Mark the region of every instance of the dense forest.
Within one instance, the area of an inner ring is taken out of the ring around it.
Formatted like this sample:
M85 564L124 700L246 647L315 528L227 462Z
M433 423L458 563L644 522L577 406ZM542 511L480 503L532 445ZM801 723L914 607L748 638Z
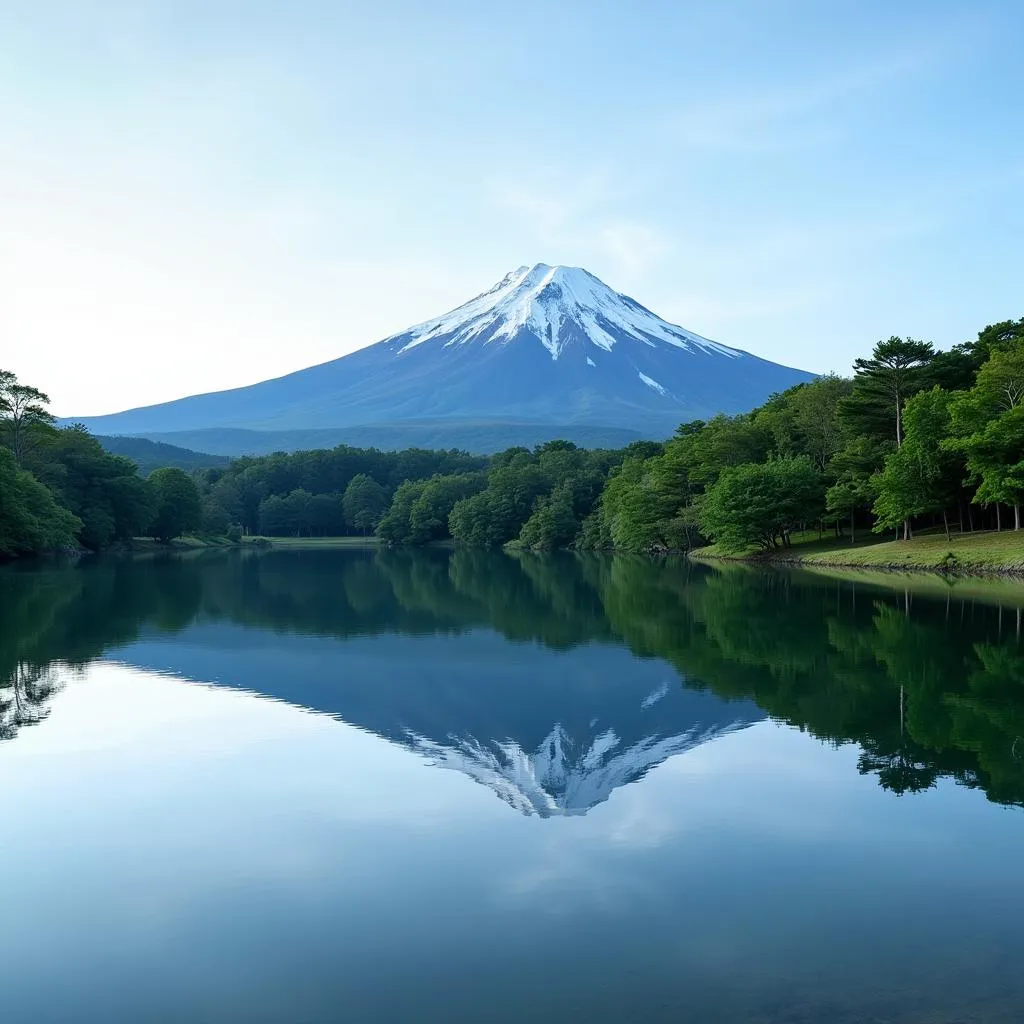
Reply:
M398 487L407 480L479 472L488 460L457 451L437 452L413 449L395 453L347 448L239 459L197 469L170 465L153 468L162 450L178 459L181 450L123 438L123 450L144 455L145 478L135 460L106 451L99 441L80 426L56 428L45 393L19 381L13 373L0 370L0 559L64 549L100 551L145 535L165 543L186 533L239 540L243 534L290 535L370 534L377 525Z
M14 374L0 369L0 559L59 549L103 549L145 534L167 540L198 526L199 492L192 478L179 469L161 468L144 481L132 460L106 452L95 438L82 427L57 428L48 410L48 397L35 387L20 383Z
M391 503L409 482L433 479L457 480L483 471L489 460L460 451L432 451L417 449L389 452L340 446L336 448L235 459L227 468L210 468L195 472L202 505L201 530L211 535L224 534L233 527L245 534L273 536L371 535Z
M445 537L470 546L516 545L530 549L607 548L630 551L683 550L710 539L727 551L788 547L797 528L826 526L854 537L858 530L895 531L908 538L919 525L962 530L1019 526L1024 491L1024 318L987 327L976 340L939 353L930 343L894 337L878 343L869 357L856 360L851 378L828 375L787 390L748 414L684 423L664 445L640 441L619 452L583 451L561 441L530 450L511 449L494 458L486 473L462 474L398 489L376 532L389 543L423 543Z

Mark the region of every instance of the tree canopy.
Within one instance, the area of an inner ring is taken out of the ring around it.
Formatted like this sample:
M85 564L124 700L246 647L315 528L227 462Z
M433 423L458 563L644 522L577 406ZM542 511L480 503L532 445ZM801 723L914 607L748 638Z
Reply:
M150 535L162 541L168 541L199 528L202 517L202 508L198 489L194 481L182 469L167 467L154 471L150 476L148 482L152 492L154 507L153 519L149 526Z

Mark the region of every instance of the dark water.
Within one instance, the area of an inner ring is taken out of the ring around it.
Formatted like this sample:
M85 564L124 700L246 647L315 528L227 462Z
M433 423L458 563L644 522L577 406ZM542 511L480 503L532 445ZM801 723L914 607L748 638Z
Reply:
M169 1022L502 1021L985 1022L1024 1020L1024 652L1017 592L1009 585L868 582L613 559L354 551L225 553L0 572L0 878L0 1019L12 1022Z

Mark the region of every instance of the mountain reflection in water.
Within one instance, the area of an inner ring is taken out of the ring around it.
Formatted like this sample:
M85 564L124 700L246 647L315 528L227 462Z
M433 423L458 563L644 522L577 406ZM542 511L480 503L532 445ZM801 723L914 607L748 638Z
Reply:
M484 783L519 812L548 816L584 813L667 758L768 715L834 744L859 744L858 768L898 794L925 791L945 776L1004 805L1024 805L1024 662L1021 658L1021 612L1012 586L925 581L889 584L735 567L720 569L623 557L513 555L467 551L396 552L353 549L328 551L269 550L85 562L77 566L7 570L0 574L0 739L16 740L20 730L40 723L74 669L102 657L215 685L245 689L342 719Z

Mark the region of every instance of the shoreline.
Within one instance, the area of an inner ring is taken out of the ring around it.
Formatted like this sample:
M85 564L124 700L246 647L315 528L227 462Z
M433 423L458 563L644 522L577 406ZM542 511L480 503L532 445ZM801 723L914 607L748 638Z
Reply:
M728 555L716 552L703 553L705 549L693 549L686 556L696 562L710 563L715 562L797 569L833 570L848 573L871 572L936 576L940 578L993 578L1024 583L1024 563L1014 563L1003 565L984 562L963 561L956 556L922 562L886 559L876 561L823 557L814 554L803 556L797 554L777 555L762 553L746 555ZM870 551L872 546L866 546L860 550Z

